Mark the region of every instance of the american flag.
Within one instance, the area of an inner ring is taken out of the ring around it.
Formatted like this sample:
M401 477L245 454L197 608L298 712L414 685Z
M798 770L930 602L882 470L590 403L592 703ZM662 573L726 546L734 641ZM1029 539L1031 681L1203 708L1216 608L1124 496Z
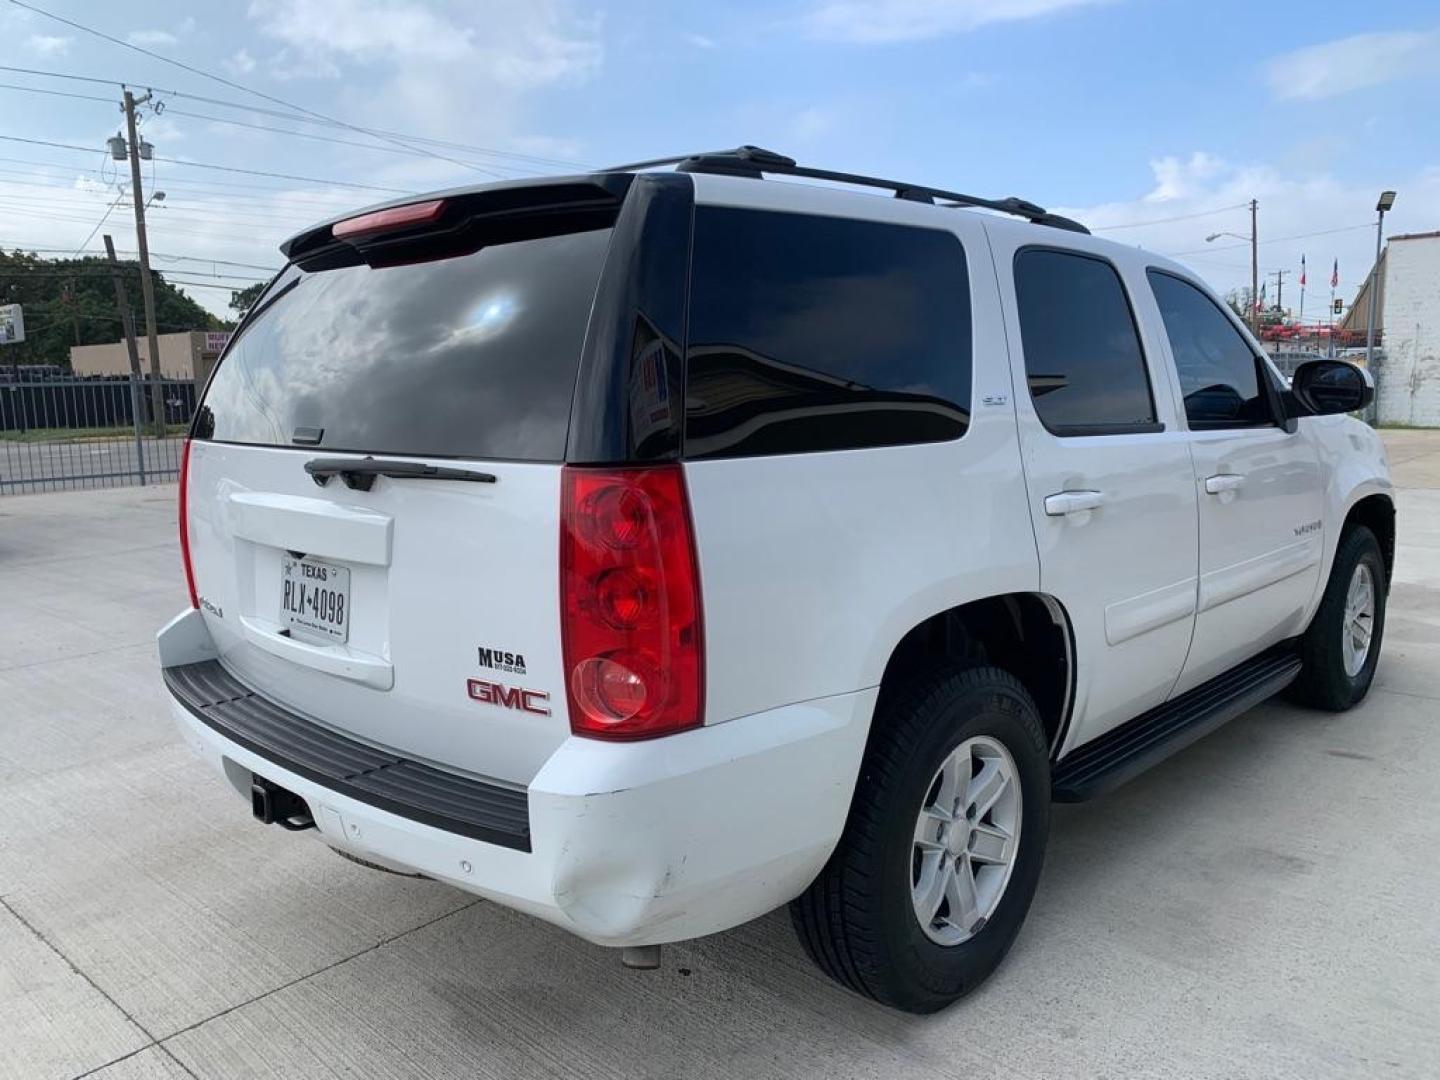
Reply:
M1334 263L1330 284L1332 289L1337 287L1339 283L1338 268L1338 257Z
M1302 253L1299 278L1299 285L1303 288L1306 284L1306 262L1305 257Z

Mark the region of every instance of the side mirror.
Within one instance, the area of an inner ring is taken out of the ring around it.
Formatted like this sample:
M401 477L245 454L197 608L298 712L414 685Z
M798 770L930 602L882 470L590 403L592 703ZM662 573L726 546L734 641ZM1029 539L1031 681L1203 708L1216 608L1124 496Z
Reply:
M1291 382L1291 395L1301 410L1300 415L1329 415L1352 412L1362 409L1372 401L1374 396L1373 382L1368 372L1348 362L1330 359L1318 359L1303 363L1296 368Z

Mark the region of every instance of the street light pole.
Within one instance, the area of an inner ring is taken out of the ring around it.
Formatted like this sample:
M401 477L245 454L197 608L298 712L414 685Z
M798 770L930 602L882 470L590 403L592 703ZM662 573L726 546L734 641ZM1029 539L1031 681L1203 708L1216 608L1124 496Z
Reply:
M1249 236L1228 232L1218 232L1210 234L1205 238L1207 243L1223 237L1231 237L1243 240L1248 240L1251 248L1251 292L1249 316L1247 320L1257 339L1260 331L1258 253L1257 200L1252 199L1249 204L1251 219L1251 230Z
M1369 283L1367 309L1366 368L1373 371L1372 367L1377 303L1380 285L1380 261L1382 249L1383 227L1384 213L1393 207L1396 195L1395 191L1383 191L1376 204L1377 216L1377 226L1375 256Z

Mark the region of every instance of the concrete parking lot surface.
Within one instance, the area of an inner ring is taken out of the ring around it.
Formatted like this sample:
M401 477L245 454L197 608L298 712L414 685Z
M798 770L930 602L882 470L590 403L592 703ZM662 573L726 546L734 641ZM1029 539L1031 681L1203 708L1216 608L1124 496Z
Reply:
M1059 808L1038 898L1010 959L980 991L941 1015L917 1019L881 1010L825 982L806 961L781 911L724 935L668 948L663 971L627 973L613 953L442 885L382 875L343 861L309 838L254 824L246 804L182 748L164 709L152 635L184 603L170 487L5 497L0 509L0 1077L550 1077L706 1076L949 1077L1436 1077L1440 1067L1440 432L1387 432L1400 493L1400 545L1384 653L1374 691L1362 707L1337 717L1270 702L1104 799Z

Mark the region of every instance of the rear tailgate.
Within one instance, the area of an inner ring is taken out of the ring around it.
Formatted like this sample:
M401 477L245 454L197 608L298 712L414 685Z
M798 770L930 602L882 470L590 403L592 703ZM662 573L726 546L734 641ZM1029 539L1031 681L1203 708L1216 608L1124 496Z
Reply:
M190 552L201 608L227 667L257 691L323 724L419 760L520 784L527 783L569 732L562 673L558 555L561 463L580 353L610 230L591 216L578 231L561 231L551 217L540 236L511 228L502 240L457 254L452 230L443 258L425 258L423 244L372 262L330 254L319 269L287 268L224 356L202 402L190 455L188 490ZM425 466L458 471L460 479L405 475ZM395 462L391 475L373 475L378 463Z
M370 492L353 492L334 479L323 490L312 483L303 466L313 455L298 451L197 443L191 450L189 491L192 558L203 611L224 661L241 680L275 700L327 725L407 755L477 774L526 783L567 733L560 654L557 548L560 467L504 462L487 466L498 482L487 486L456 481L378 480ZM311 583L319 594L344 595L346 641L286 623L284 562L304 553L306 565L331 570L332 583ZM334 583L332 567L348 571L348 589L323 590ZM534 692L521 699L507 691L521 689Z

